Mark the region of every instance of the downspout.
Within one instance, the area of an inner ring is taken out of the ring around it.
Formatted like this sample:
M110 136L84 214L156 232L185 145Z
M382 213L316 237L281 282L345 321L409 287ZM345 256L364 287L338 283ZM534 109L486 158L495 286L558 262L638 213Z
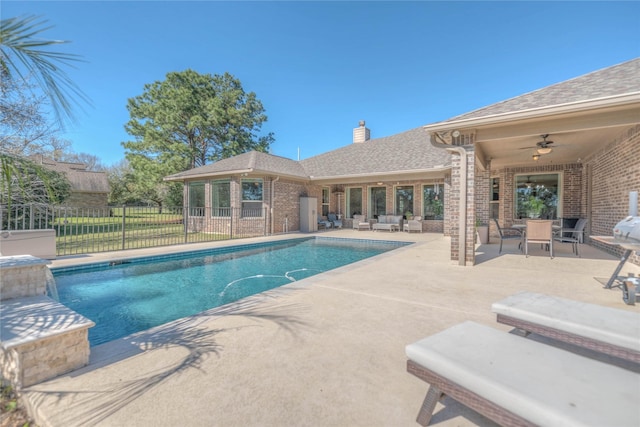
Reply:
M459 204L459 222L458 220L459 238L458 247L459 257L458 264L462 266L466 266L466 239L467 235L466 226L467 204L467 180L468 176L467 165L467 153L463 146L452 146L445 143L437 132L432 134L430 132L430 141L433 146L439 148L443 148L450 152L454 152L459 154L461 158L460 168L461 170ZM444 142L437 142L435 138L439 139Z
M275 221L274 214L275 192L275 183L281 178L278 176L273 180L271 182L271 201L270 205L271 227L271 235L276 234L274 233Z

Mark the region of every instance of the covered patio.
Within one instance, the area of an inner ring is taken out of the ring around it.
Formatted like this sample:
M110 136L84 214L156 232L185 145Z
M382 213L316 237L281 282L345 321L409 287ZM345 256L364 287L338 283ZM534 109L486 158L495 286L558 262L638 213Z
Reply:
M559 245L554 260L541 251L525 258L514 242L506 242L500 255L497 241L475 246L476 267L463 269L449 258L450 238L438 233L385 233L344 229L323 231L316 234L325 237L407 240L415 244L289 285L236 304L171 323L93 348L88 367L27 389L24 394L40 425L87 426L139 425L312 426L413 426L428 385L406 372L405 345L469 319L506 332L512 328L497 323L490 304L520 291L533 291L635 312L638 308L623 303L620 289L604 289L600 279L608 277L618 263L618 258L585 244L580 258L575 257L569 245ZM442 426L488 426L491 422L447 397L437 408L431 424ZM204 244L53 260L52 266L69 265L117 257L196 249ZM244 243L292 237L287 235L243 240ZM628 263L622 273L640 273L640 267ZM236 242L217 242L214 246L229 245Z
M461 115L445 121L425 126L430 144L447 150L452 154L451 227L451 259L470 266L476 262L473 241L475 224L490 224L490 219L496 219L502 227L523 224L529 216L557 220L561 218L587 218L585 233L587 242L619 256L620 250L591 240L589 236L609 236L615 224L629 215L629 192L640 190L640 109L639 58L631 61L591 73ZM492 235L498 235L492 223ZM631 262L639 263L637 255ZM532 204L544 204L534 209Z

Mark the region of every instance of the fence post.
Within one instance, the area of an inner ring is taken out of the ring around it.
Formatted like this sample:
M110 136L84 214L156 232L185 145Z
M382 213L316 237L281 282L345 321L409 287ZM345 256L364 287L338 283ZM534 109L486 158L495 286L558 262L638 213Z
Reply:
M125 236L126 216L126 205L123 205L122 208L122 250L125 250Z
M188 207L184 206L183 207L183 218L184 238L184 244L188 243L188 215L187 217L188 211Z
M34 228L34 217L33 212L34 214L33 208L33 204L32 202L29 206L30 217L29 220L29 230L33 230Z

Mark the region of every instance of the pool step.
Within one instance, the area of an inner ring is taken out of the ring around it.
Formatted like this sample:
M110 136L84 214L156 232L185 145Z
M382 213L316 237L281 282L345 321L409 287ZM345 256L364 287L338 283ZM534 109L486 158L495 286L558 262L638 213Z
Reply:
M92 321L50 298L46 296L33 296L3 300L0 309L0 365L2 377L18 389L42 382L87 365L89 361L90 349L88 337L88 329L96 324Z
M47 277L50 273L47 266L48 261L28 255L0 256L0 375L17 389L39 383L79 368L88 364L89 354L88 328L94 326L93 322L65 306L46 296Z

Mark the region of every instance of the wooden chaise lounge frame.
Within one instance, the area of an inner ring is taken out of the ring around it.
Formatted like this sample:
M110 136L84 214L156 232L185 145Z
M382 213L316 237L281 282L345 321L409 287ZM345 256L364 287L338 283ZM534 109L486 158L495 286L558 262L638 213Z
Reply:
M534 426L536 425L506 410L477 394L468 390L461 386L443 377L411 360L407 360L407 371L417 377L430 384L427 394L420 409L416 422L422 426L428 426L431 420L436 404L446 395L450 397L501 425L506 426Z
M509 297L492 305L492 311L496 313L498 322L512 326L525 332L525 334L533 333L601 353L637 363L640 363L640 317L637 313L529 292L522 292Z

